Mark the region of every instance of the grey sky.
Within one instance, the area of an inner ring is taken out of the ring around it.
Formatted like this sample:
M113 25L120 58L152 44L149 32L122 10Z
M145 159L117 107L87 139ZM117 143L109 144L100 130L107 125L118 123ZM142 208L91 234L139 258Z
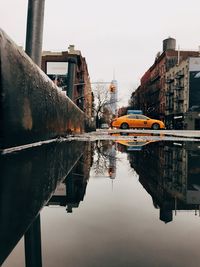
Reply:
M97 81L101 80L108 81L112 80L113 76L113 70L115 70L115 77L118 81L120 102L122 104L126 104L131 92L138 86L141 77L153 62L156 54L162 50L162 40L170 36L176 39L181 49L186 49L197 50L200 43L199 31L200 27L200 20L199 16L200 4L199 0L170 0L166 1L158 0L125 0L121 1L113 0L103 0L99 1L93 0L76 1L58 0L46 0L45 7L44 33L43 40L43 50L62 51L67 50L69 44L74 44L76 49L81 50L82 54L87 60L91 81ZM24 46L25 38L28 0L0 0L0 27L18 44Z

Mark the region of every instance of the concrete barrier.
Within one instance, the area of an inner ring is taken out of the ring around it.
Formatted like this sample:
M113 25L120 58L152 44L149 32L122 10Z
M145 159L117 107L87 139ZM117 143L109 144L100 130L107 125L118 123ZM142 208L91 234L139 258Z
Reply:
M65 93L58 88L36 64L28 57L26 53L11 40L4 31L0 29L0 149L46 140L72 133L76 132L80 133L84 131L84 113L67 97Z

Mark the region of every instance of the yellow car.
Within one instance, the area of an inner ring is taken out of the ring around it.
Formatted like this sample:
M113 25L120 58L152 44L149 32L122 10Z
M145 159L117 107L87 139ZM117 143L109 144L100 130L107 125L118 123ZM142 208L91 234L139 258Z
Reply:
M128 129L131 128L148 128L156 130L163 129L165 129L165 125L162 121L158 120L152 119L146 116L138 114L128 114L130 115L125 115L114 119L111 123L111 127L114 128Z

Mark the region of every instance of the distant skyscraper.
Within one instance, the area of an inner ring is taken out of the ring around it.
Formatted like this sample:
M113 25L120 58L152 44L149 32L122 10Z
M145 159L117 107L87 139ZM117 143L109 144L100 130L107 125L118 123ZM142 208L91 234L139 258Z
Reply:
M109 89L110 91L110 108L111 110L113 115L117 116L117 97L118 89L117 80L113 79L111 82Z

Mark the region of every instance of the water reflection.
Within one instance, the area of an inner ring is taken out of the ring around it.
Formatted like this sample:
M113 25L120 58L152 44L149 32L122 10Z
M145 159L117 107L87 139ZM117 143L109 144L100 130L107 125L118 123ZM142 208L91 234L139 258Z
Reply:
M103 177L107 176L112 179L115 179L116 175L116 154L117 152L116 147L116 143L113 141L97 141L95 144L95 148L96 156L94 161L93 168L95 172L96 177L101 176L99 177L103 176Z
M139 180L148 193L152 196L153 203L155 207L160 209L160 220L166 223L173 221L173 211L176 216L177 211L190 210L194 210L195 215L200 214L200 169L199 165L200 161L200 148L198 143L194 142L160 142L144 141L142 147L140 143L138 148L138 142L122 141L124 142L119 142L118 148L119 150L128 152L128 157L131 167L136 171L139 176ZM140 150L143 149L143 153L131 153L135 150Z
M68 213L72 213L73 209L74 208L78 208L79 206L80 201L83 201L89 177L90 167L92 166L93 158L93 147L91 143L85 143L84 153L81 156L78 161L67 176L66 177L57 187L54 193L49 201L48 200L47 206L61 206L65 207Z
M1 178L0 197L0 244L4 244L0 249L0 264L2 264L22 236L25 235L25 251L26 267L41 267L43 262L41 240L40 212L44 205L48 209L59 206L64 210L65 217L70 213L71 219L81 202L87 202L85 193L88 189L91 167L96 181L102 178L109 178L113 180L118 177L119 155L126 154L131 168L136 172L140 183L144 189L145 194L151 196L153 204L148 200L153 210L159 209L159 219L166 223L172 222L178 211L192 211L195 215L199 215L200 199L200 169L199 165L200 159L200 144L196 142L171 142L146 139L141 137L131 140L119 139L115 141L97 141L93 143L79 142L67 142L44 146L13 154L1 155L0 162ZM140 233L138 237L134 227L142 232L140 225L145 223L145 219L140 221L139 211L143 203L137 202L138 193L122 184L123 188L116 193L116 199L112 196L105 198L103 207L108 205L108 209L103 211L98 221L103 224L106 217L113 218L110 222L121 220L123 216L113 217L115 209L125 215L130 203L134 203L135 210L131 212L133 217L127 212L127 217L123 218L127 226L133 225L133 229L122 229L128 231L127 240L122 236L120 250L125 251L131 248L128 242L134 244L142 242L148 245L147 232L144 236ZM81 222L88 220L89 229L86 233L90 237L95 229L97 222L93 223L94 217L93 213L99 214L99 210L95 211L98 201L93 203L93 209L88 217L84 220L77 217ZM63 234L72 230L67 223L62 230ZM115 224L106 226L108 236L111 229L115 229ZM133 175L125 169L122 178ZM77 239L81 240L82 230L78 229ZM126 205L119 210L116 206L122 207L121 203L124 198ZM133 266L134 260L129 258L130 265L120 265L123 266ZM115 231L115 236L120 235L120 228ZM55 248L55 254L62 248ZM101 246L102 253L106 251ZM90 266L100 266L96 263ZM81 214L81 207L77 213ZM115 266L103 264L101 266ZM134 257L131 251L130 257ZM87 263L81 266L89 266ZM99 187L95 194L100 191ZM136 241L133 236L137 236ZM94 243L99 243L98 239Z
M74 176L79 175L88 176L91 160L92 151L90 146L83 142L61 142L30 149L16 153L1 155L0 160L1 179L0 180L0 229L0 242L1 246L0 251L0 264L2 264L6 258L26 231L29 229L34 221L36 225L39 219L38 215L43 206L49 202L57 186L64 181L67 181L68 185L72 187L71 183L68 180L72 181ZM34 233L38 236L38 226L32 228L28 234L27 245L36 242L38 245L40 237L34 239ZM72 204L77 195L73 196L69 194L68 201ZM77 180L72 182L76 187L76 194L79 187ZM33 245L30 249L32 249L31 253L37 252ZM80 159L79 167L74 167ZM83 183L85 188L86 179ZM72 178L67 179L68 175ZM81 196L83 199L84 191ZM75 171L70 173L71 169Z

